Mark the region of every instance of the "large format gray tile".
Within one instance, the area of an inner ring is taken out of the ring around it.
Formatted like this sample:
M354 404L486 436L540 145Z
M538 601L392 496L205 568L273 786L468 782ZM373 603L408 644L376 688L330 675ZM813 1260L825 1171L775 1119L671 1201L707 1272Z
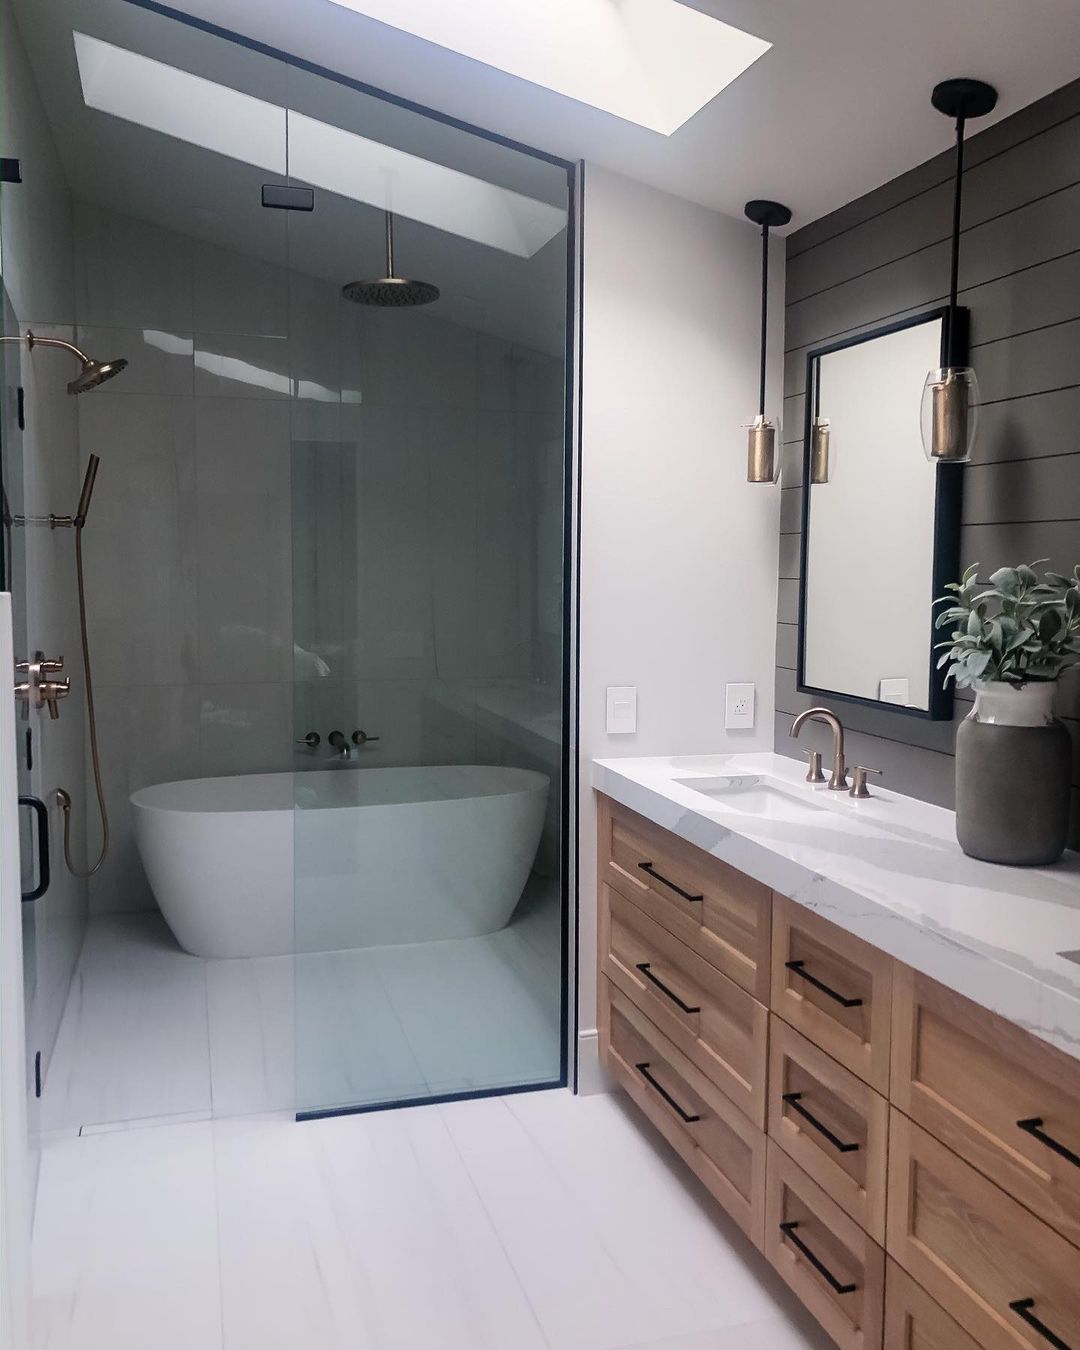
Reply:
M290 578L291 574L290 451L289 403L221 397L196 399L196 419L200 673L205 683L287 680L292 674Z

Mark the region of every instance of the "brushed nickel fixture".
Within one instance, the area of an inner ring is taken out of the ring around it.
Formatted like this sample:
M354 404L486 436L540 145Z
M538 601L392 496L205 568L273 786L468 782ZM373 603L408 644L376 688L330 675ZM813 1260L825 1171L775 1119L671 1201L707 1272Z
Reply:
M746 216L761 227L762 248L761 327L759 413L748 428L748 449L747 482L752 483L776 483L780 472L780 457L778 445L779 419L773 421L766 418L766 394L768 310L769 235L770 229L788 224L793 216L790 209L778 202L756 199L747 202L744 209Z
M386 275L376 279L353 281L342 288L343 297L354 303L384 307L413 307L431 303L440 298L440 290L435 285L421 281L410 280L394 275L394 253L393 214L387 209L385 216Z
M42 651L37 651L31 659L15 662L15 671L27 677L14 685L15 698L23 705L24 715L28 715L29 709L47 707L50 720L57 720L59 716L59 701L70 694L70 680L67 676L61 679L54 678L64 670L64 658L47 659Z
M28 329L25 334L14 336L0 336L0 343L25 343L29 351L39 346L64 350L74 355L82 367L78 375L67 384L67 392L72 395L78 395L96 387L122 372L128 365L127 359L122 358L101 362L89 357L75 345L60 339L39 337Z
M82 870L72 860L70 834L72 798L64 788L56 789L55 800L64 814L64 856L69 872L82 880L97 873L105 862L110 846L110 828L102 778L91 659L89 647L82 536L89 512L100 461L97 455L91 454L88 460L78 504L70 523L75 532L75 554L81 645L83 661L91 758L101 829L101 844L97 859ZM116 363L122 369L125 362Z
M832 771L828 784L830 790L843 790L848 788L844 741L844 729L839 719L831 710L820 706L802 711L794 720L789 733L792 738L798 738L802 726L808 721L819 721L831 727L833 738L833 751L834 759Z
M349 745L343 733L338 730L330 731L328 738L328 743L333 750L338 754L344 757L348 755L349 751Z
M822 769L822 755L820 751L812 750L807 752L808 756L808 767L806 777L807 782L816 784L825 783L826 779Z
M866 766L858 765L853 772L853 780L849 794L852 798L861 799L868 799L872 796L867 787L867 774L883 775L883 770Z
M957 310L964 162L964 138L967 119L988 115L997 104L997 92L991 85L975 79L961 78L940 82L932 91L931 102L936 111L956 120L956 142L949 303L946 321L945 345L946 361L943 367L929 371L924 387L921 412L921 428L924 451L930 462L963 463L970 460L977 429L979 393L975 372L970 366L959 364Z
M377 735L369 735L362 729L354 730L351 738L354 745L360 748L369 743L378 742L381 738Z
M313 731L309 731L304 737L294 743L297 745L302 745L312 750L317 749L321 742L321 738L318 732Z

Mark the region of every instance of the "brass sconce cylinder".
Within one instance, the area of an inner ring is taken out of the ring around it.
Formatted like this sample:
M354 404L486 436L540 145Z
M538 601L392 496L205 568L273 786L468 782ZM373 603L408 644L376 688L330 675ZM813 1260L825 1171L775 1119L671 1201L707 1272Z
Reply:
M830 424L828 418L817 418L814 422L811 435L811 451L810 480L812 484L820 485L828 483L829 477Z
M774 425L759 415L748 429L748 446L747 479L748 483L772 483L776 481L779 467L776 449L776 429Z

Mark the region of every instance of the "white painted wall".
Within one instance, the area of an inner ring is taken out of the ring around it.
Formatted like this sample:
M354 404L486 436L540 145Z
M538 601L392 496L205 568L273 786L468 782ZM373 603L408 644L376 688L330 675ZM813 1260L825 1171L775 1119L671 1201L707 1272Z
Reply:
M763 749L772 746L778 491L746 484L746 436L741 426L756 412L760 299L760 235L754 227L591 166L586 172L583 275L583 397L581 534L579 1045L583 1086L595 1077L596 850L595 799L589 784L592 758ZM604 729L606 686L637 685L639 717L636 735L607 736ZM755 681L758 701L755 731L724 731L724 683ZM776 317L769 383L779 401L783 288L783 243L777 240L771 268L771 313Z

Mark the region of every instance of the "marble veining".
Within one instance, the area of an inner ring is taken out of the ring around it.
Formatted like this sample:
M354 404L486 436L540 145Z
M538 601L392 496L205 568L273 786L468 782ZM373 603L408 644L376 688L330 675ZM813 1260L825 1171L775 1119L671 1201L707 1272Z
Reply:
M1049 868L1003 868L966 857L956 843L953 812L878 788L867 802L806 784L799 763L770 753L692 757L659 757L593 761L592 784L597 790L1062 1050L1080 1058L1080 966L1074 960L1080 944L1080 855L1071 853ZM766 813L739 810L733 798L706 794L692 785L725 776L756 776L776 787Z

